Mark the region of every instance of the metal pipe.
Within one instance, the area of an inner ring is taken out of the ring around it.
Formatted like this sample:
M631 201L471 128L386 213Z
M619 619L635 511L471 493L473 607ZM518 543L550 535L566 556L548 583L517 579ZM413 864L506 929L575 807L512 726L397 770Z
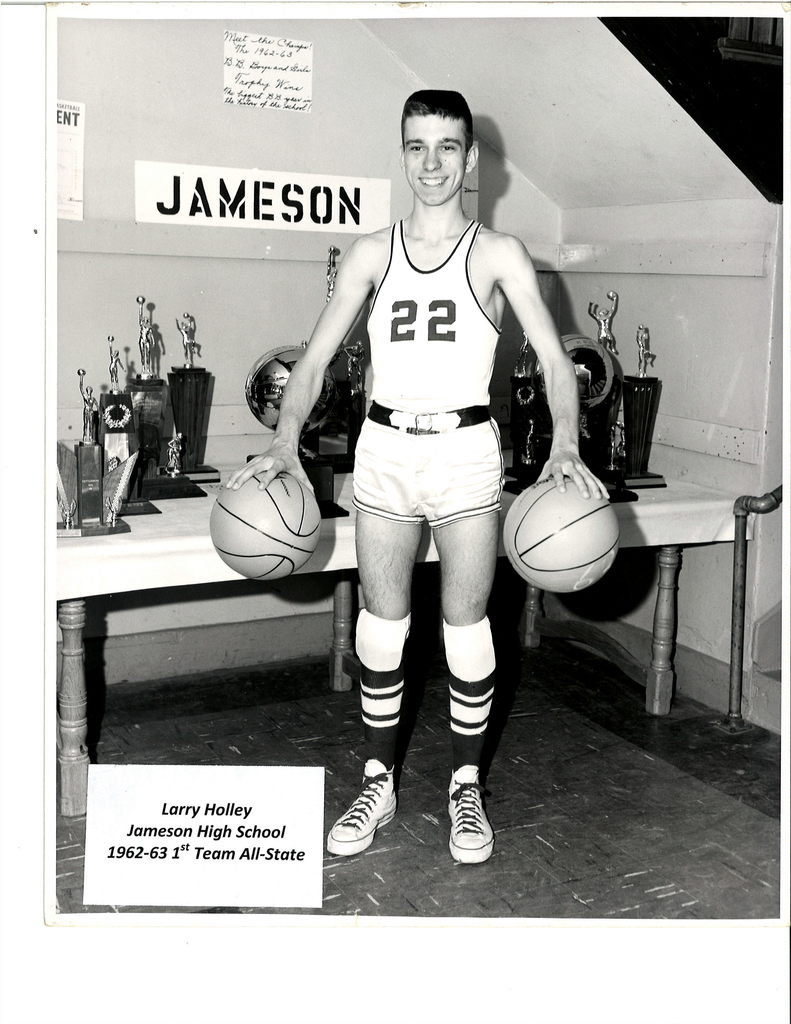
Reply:
M761 496L739 496L734 504L734 546L731 645L729 707L728 716L723 724L735 731L744 727L741 711L743 676L744 633L747 554L747 516L752 513L762 514L775 510L782 502L782 486Z

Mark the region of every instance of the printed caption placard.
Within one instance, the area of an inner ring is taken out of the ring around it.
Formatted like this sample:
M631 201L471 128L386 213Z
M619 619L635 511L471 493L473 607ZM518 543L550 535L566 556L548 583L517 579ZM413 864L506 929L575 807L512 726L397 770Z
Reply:
M267 767L124 765L91 765L89 769L83 904L112 906L318 908L322 902L324 769L316 767Z

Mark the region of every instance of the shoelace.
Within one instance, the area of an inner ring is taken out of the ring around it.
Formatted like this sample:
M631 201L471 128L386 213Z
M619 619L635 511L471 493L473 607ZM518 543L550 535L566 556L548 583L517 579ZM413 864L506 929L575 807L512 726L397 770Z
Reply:
M365 825L373 811L375 802L381 796L381 789L390 778L389 773L383 773L376 776L366 778L364 787L360 794L339 824L358 828Z
M478 783L467 782L459 784L457 788L450 797L456 804L456 826L458 831L479 834L483 834L483 812L480 795L484 793L484 788Z

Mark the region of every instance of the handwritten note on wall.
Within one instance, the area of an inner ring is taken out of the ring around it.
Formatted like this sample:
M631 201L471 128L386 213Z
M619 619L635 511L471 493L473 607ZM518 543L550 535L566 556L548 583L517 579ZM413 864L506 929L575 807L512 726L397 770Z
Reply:
M234 104L309 113L312 102L313 43L289 38L225 30L224 35L224 102Z

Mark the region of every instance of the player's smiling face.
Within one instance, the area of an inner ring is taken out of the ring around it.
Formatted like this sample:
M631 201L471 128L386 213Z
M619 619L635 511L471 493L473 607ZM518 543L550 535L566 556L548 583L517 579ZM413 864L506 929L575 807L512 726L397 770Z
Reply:
M446 202L461 190L465 173L473 168L477 160L477 145L473 144L468 152L466 147L464 123L461 119L444 118L437 115L414 115L407 118L404 125L403 141L401 162L408 182L416 196L427 205L439 205Z

